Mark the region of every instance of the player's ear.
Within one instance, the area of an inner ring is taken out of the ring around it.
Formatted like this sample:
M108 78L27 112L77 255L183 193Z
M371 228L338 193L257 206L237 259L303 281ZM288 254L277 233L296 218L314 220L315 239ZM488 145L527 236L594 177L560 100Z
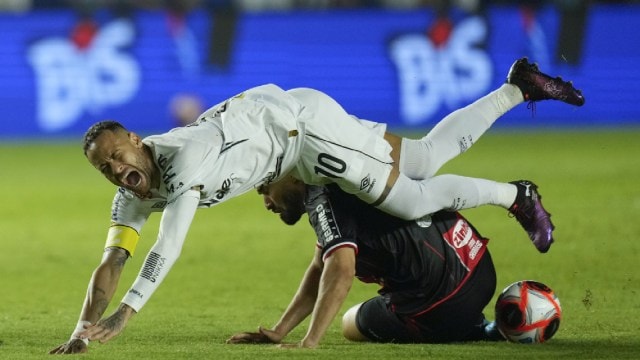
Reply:
M142 147L142 139L140 136L133 132L130 132L128 133L129 139L134 146L138 148Z

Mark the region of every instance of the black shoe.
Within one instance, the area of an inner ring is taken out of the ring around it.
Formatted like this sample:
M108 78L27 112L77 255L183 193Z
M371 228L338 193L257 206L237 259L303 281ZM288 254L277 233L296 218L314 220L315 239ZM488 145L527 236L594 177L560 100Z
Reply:
M506 340L504 336L499 332L497 325L495 321L489 323L486 319L485 321L486 325L484 327L485 340L488 341L502 341Z
M537 64L530 64L526 57L518 60L513 64L508 74L506 82L517 86L521 91L526 101L536 101L552 99L559 100L572 105L581 106L585 103L585 99L580 90L575 89L570 81L566 82L559 77L553 78L539 71Z
M517 185L518 191L514 204L509 208L509 212L513 215L522 226L528 234L535 247L542 253L546 253L549 249L554 240L552 234L552 232L555 228L550 219L550 215L544 208L541 202L541 195L538 193L536 184L526 180L520 180L509 183Z

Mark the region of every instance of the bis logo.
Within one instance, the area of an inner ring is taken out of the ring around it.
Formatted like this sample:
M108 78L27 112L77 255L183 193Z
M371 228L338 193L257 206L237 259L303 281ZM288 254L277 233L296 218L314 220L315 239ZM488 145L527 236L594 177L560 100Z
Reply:
M487 52L482 46L486 41L488 33L487 23L481 17L469 17L457 23L455 27L445 29L439 38L431 38L423 33L404 34L393 39L389 46L390 56L397 69L398 77L401 115L403 122L412 125L423 123L429 120L440 108L443 103L450 109L458 108L461 103L482 96L491 84L493 70L491 61Z
M45 131L57 131L73 125L85 113L98 114L108 107L128 103L137 92L140 86L140 68L134 57L123 49L132 45L135 39L135 28L129 20L120 19L113 21L89 33L90 37L80 42L65 37L51 37L40 40L31 45L28 51L28 60L34 70L37 93L37 119L39 127Z

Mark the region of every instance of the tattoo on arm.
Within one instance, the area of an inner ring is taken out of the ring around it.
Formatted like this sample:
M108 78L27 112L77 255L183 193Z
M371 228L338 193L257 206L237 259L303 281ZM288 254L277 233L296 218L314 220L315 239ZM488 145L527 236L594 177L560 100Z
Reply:
M110 302L105 299L100 299L96 304L96 314L98 317L98 318L102 317L102 316L108 307L109 303Z
M119 307L112 315L102 321L101 325L105 328L112 330L118 330L122 328L125 322L125 311L123 307Z
M107 271L111 273L111 277L118 276L129 256L127 251L123 249L115 247L110 247L105 249L105 256L103 259L103 265L108 265L112 269ZM91 293L91 301L94 313L100 318L104 313L108 307L110 300L108 297L108 291L94 283Z
M92 294L93 304L94 302L94 311L98 318L102 317L108 306L109 302L105 297L106 293L102 288L94 287Z
M129 256L128 255L126 252L122 252L117 254L117 257L114 262L114 265L121 268L124 267L125 264L128 259Z
M124 266L129 257L129 252L121 248L115 247L109 247L105 249L105 253L111 253L110 255L114 257L113 264L115 266L121 268Z

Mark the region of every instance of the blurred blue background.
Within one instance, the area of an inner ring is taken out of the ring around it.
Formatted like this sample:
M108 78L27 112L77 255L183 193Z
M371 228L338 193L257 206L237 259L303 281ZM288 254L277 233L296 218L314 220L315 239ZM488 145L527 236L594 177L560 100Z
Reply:
M640 108L636 105L640 75L640 40L636 29L640 21L640 4L628 1L484 1L474 0L446 1L347 1L309 0L109 1L48 1L0 0L0 114L0 140L78 138L95 121L112 118L143 134L164 131L194 119L201 111L243 90L266 83L274 83L284 88L311 87L327 92L357 117L388 123L392 129L428 129L448 113L475 100L502 84L513 60L525 56L538 63L543 71L574 81L588 99L580 109L556 102L539 103L535 115L522 104L498 122L497 127L595 128L601 126L640 126Z

